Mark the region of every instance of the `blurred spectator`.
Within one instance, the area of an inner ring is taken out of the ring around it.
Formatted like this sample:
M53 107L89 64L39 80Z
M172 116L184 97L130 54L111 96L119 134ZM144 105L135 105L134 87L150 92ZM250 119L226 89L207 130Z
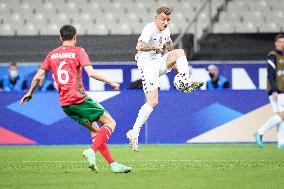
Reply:
M207 68L208 73L210 78L207 82L206 84L206 88L209 90L219 89L223 89L230 88L230 84L228 80L223 76L219 74L219 71L216 65L209 65Z
M23 90L27 89L27 80L21 76L20 75L18 69L18 67L16 63L12 63L9 65L8 74L3 77L0 81L0 89L4 91L15 91L19 92Z

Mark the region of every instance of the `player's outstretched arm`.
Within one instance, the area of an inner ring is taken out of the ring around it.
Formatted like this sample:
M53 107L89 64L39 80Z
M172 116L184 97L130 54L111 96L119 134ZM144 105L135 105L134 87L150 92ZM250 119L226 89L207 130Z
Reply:
M20 104L22 105L27 102L31 99L37 86L38 86L38 84L42 77L43 76L46 74L46 71L42 69L39 69L33 79L29 90L23 98L21 99Z
M87 65L89 66L84 66L85 71L87 72L88 76L92 78L106 83L110 85L115 89L113 90L119 90L119 86L121 85L115 82L113 82L109 80L103 76L99 74L95 71L91 65Z

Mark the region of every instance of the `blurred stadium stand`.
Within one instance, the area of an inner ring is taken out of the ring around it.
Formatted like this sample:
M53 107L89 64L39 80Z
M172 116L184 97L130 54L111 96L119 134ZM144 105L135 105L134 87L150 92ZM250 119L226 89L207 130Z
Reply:
M58 36L10 36L8 37L4 36L0 36L0 62L8 62L12 61L21 62L41 62L45 57L50 50L60 45L60 42ZM106 37L99 35L83 35L79 37L78 42L78 46L82 46L88 53L92 61L134 61L134 57L136 52L135 47L139 35L111 35ZM190 50L192 46L193 42L193 35L188 34L183 37L183 43L186 45L185 48ZM177 35L173 35L172 38L175 39Z
M93 60L106 61L133 61L137 37L141 32L145 24L153 20L156 7L167 5L174 9L172 21L170 28L172 34L186 33L186 37L181 40L182 47L189 51L194 51L192 59L212 60L263 59L265 55L273 46L273 38L275 33L283 31L284 27L282 23L284 16L284 1L280 0L160 0L80 0L0 0L0 33L1 39L0 62L15 61L40 61L46 53L58 44L57 38L59 29L64 24L71 24L76 27L80 36L80 45L84 46ZM246 51L247 55L243 57L241 52ZM191 26L185 31L187 25ZM220 52L224 46L224 52Z
M228 34L209 34L200 41L200 51L194 54L194 59L211 60L265 60L267 53L274 48L274 40L276 33L241 33L243 34L235 33Z

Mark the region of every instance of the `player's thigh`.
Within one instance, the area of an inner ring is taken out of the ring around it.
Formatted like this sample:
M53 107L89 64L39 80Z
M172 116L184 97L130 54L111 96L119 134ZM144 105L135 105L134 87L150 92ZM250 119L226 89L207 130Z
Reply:
M94 126L93 125L88 119L82 118L82 117L78 115L78 113L73 111L71 107L70 109L70 106L65 106L61 108L63 109L63 111L71 118L88 129L91 133L92 137L93 136L98 132L99 128Z
M269 99L272 106L273 112L278 114L283 120L284 118L284 94L280 94L279 93L278 98L276 102L273 98L271 94L269 97Z
M168 64L168 62L169 52L165 54L159 59L159 76L166 74L166 73L171 71L173 67L172 65Z
M72 111L73 110L69 107L71 106L63 106L62 109L66 115L67 115L71 118L83 125L86 123L83 124L79 122L80 118L80 117L76 112Z
M146 62L138 67L139 71L142 81L144 93L146 93L151 92L159 88L159 73L160 67L158 58L157 60L153 61Z
M185 56L185 53L183 49L176 49L171 51L170 51L167 58L167 67L170 68L176 67L176 62L179 57Z
M166 65L168 68L172 68L175 64L177 59L177 57L174 51L172 51L168 52L168 53L166 61Z
M94 101L90 98L86 98L82 103L73 105L70 105L70 109L74 112L76 113L76 114L79 118L78 122L84 125L89 122L92 123L95 121L98 121L99 119L106 111L103 106L102 106L97 102Z

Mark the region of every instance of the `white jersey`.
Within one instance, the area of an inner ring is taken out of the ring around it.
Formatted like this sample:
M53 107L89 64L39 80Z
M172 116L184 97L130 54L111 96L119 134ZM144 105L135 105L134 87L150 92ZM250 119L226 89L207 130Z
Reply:
M156 25L155 22L150 22L152 23L148 23L144 28L138 40L138 41L142 41L151 45L159 45L162 49L166 43L171 41L169 27L162 31L159 30ZM138 56L140 60L140 58L157 58L161 57L161 54L159 54L154 51L138 51L135 58L137 60Z

